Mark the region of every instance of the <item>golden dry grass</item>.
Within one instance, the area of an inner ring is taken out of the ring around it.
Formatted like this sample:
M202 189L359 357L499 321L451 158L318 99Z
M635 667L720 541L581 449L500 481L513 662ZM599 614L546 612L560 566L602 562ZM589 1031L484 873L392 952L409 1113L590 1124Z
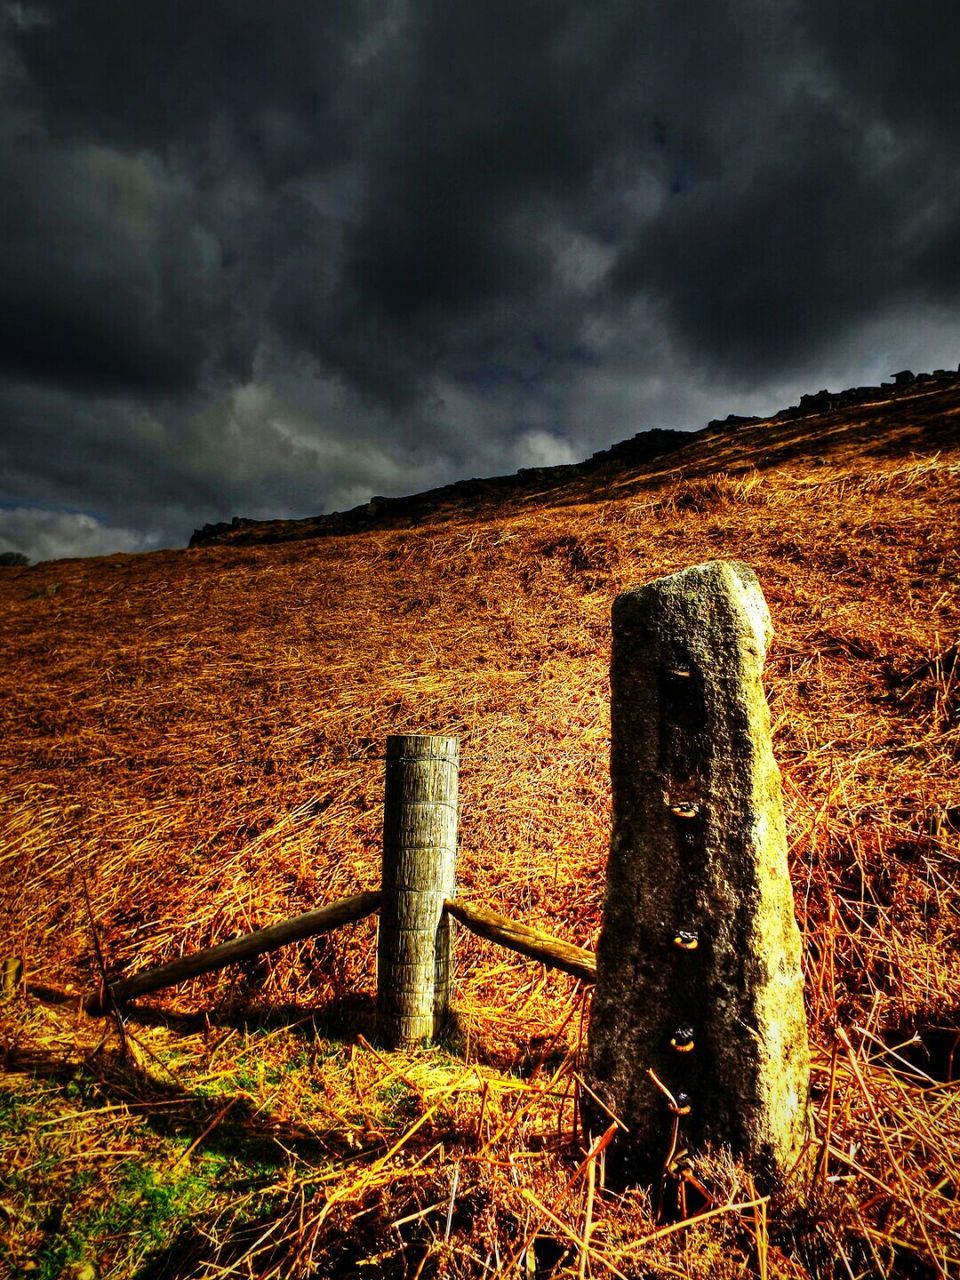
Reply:
M820 1159L817 1193L807 1206L765 1200L722 1152L703 1160L692 1225L656 1224L647 1194L603 1187L601 1154L589 1161L575 1113L589 995L575 982L462 933L457 950L459 1038L418 1054L383 1054L370 1043L376 925L370 921L156 996L123 1029L22 994L3 1007L1 1256L15 1274L137 1277L349 1275L420 1276L948 1276L960 1269L960 779L960 446L955 429L908 420L884 441L842 427L804 447L803 425L698 441L676 458L546 506L529 503L407 530L317 541L45 564L0 575L4 781L0 868L3 951L24 956L28 983L87 990L98 983L94 931L111 974L127 973L378 884L382 753L388 732L450 732L462 737L462 895L590 947L599 929L608 824L609 607L617 591L708 558L739 557L757 570L777 627L766 678L785 787L795 894L804 937Z

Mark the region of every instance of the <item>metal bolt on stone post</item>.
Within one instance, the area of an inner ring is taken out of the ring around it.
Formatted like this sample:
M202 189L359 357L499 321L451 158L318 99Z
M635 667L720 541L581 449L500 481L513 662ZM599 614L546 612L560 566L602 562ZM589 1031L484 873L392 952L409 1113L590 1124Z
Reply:
M809 1135L809 1066L800 943L789 876L780 773L774 759L761 673L772 631L768 609L754 572L740 563L712 561L620 595L613 606L611 765L613 824L589 1038L589 1072L594 1090L630 1130L615 1161L629 1176L648 1181L670 1176L670 1157L710 1145L731 1147L764 1186L775 1187L794 1173Z
M381 907L379 928L377 1020L379 1038L392 1047L408 1047L434 1038L448 1022L452 987L452 919L444 912L444 902L455 897L455 863L457 846L459 743L456 737L401 735L388 737L386 753Z

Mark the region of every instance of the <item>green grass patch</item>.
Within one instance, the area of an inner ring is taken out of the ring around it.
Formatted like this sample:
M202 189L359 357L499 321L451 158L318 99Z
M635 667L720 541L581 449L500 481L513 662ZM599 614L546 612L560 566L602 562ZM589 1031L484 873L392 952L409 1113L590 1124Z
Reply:
M121 1175L113 1185L104 1188L99 1201L74 1216L69 1205L64 1207L59 1221L37 1253L32 1274L40 1280L54 1280L69 1268L88 1263L97 1264L97 1276L131 1274L146 1255L166 1245L187 1220L208 1206L216 1194L226 1162L215 1157L205 1157L183 1172L163 1172L134 1162L113 1173Z

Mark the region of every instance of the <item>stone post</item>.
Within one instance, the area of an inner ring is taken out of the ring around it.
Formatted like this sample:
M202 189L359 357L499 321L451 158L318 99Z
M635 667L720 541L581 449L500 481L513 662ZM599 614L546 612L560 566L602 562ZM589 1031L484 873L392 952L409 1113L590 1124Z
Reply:
M615 1162L631 1177L655 1182L682 1148L694 1152L706 1143L729 1146L769 1189L793 1172L808 1134L809 1068L800 943L788 870L781 783L771 746L770 720L760 675L772 633L769 612L755 575L744 564L712 561L620 595L614 604L611 679L613 822L597 977L589 1034L589 1071L593 1087L630 1130ZM651 1069L674 1101L650 1077Z
M433 1038L448 1020L452 985L452 920L444 911L445 900L455 897L455 863L457 846L459 743L457 738L401 735L387 738L378 970L377 1022L379 1038L392 1047L408 1047Z

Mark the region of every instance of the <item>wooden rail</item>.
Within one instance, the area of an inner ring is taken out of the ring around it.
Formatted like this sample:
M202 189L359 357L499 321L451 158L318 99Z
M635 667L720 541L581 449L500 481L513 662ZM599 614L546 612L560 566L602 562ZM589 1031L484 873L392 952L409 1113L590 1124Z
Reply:
M110 999L119 1002L172 986L204 973L246 960L296 941L302 940L360 920L379 909L382 895L378 890L339 900L329 905L139 973L110 985ZM91 1012L102 1012L104 1003L101 993L85 996L84 1007Z
M516 922L483 908L466 904L459 899L445 901L445 910L474 933L496 943L547 965L561 970L588 983L596 982L596 958L593 952L569 943L533 928Z
M204 950L138 973L110 985L110 998L118 1003L173 986L198 976L360 920L380 910L382 898L380 890L362 893ZM529 958L567 973L587 983L596 982L596 959L594 953L534 928L458 899L443 901L443 912L457 920L472 932ZM90 1013L103 1013L106 1004L99 992L82 997L81 1004Z
M382 898L380 890L362 893L240 937L133 975L110 985L110 998L121 1003L172 986L198 976L360 920L380 910ZM458 899L446 899L442 911L457 920L472 932L529 958L567 973L587 983L596 982L596 958L594 953L542 931ZM104 1000L99 992L82 997L83 1008L92 1013L104 1012Z

